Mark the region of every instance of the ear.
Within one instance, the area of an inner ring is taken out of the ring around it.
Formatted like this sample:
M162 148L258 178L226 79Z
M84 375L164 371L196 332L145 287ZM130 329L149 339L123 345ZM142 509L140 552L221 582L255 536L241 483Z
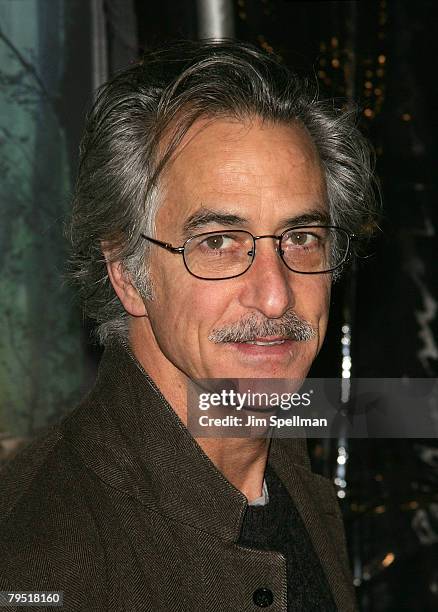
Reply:
M127 312L134 317L146 316L146 309L142 298L135 286L133 285L128 273L123 267L120 261L111 261L109 257L109 253L104 251L104 253L107 263L108 275L115 291L122 304Z

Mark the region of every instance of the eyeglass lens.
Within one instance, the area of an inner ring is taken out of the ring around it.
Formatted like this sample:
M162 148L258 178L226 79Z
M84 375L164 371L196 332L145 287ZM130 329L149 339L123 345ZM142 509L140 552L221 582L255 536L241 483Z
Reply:
M254 255L255 241L250 233L238 230L216 232L206 233L189 239L185 245L184 256L186 265L190 272L196 276L209 279L231 278L245 272L251 265ZM279 246L280 254L285 264L293 271L307 273L315 273L328 271L340 265L344 260L347 254L349 241L348 234L339 228L310 226L291 229L283 234Z

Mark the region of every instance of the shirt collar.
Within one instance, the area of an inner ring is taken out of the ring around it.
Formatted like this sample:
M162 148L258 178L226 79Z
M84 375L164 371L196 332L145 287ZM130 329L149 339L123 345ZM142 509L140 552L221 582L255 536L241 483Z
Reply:
M248 503L249 506L254 507L258 507L267 505L269 502L269 498L268 489L265 477L263 481L262 491L262 495L249 502Z

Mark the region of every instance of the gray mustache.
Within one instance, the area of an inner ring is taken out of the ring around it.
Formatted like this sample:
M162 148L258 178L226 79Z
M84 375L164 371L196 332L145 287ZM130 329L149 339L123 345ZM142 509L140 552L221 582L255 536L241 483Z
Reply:
M216 343L253 341L257 338L271 336L279 336L296 341L304 342L313 339L316 335L316 330L309 322L299 316L293 311L287 311L283 316L277 319L266 319L262 320L254 314L248 316L237 322L212 331L208 338L212 342Z

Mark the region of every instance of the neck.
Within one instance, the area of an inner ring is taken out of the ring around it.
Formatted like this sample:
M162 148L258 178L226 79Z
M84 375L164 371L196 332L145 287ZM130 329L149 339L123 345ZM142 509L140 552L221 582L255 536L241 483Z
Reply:
M229 482L246 496L249 502L262 495L263 482L268 453L270 440L266 438L195 438L198 444L213 463ZM155 383L183 423L187 426L187 386L188 378L183 373L163 356L153 337L144 338L144 333L137 333L137 329L131 327L130 338L131 348L135 356L145 370Z
M247 498L249 502L262 495L263 482L269 447L270 439L224 438L219 439L207 438L198 438L197 442L215 465L233 486L240 490Z

